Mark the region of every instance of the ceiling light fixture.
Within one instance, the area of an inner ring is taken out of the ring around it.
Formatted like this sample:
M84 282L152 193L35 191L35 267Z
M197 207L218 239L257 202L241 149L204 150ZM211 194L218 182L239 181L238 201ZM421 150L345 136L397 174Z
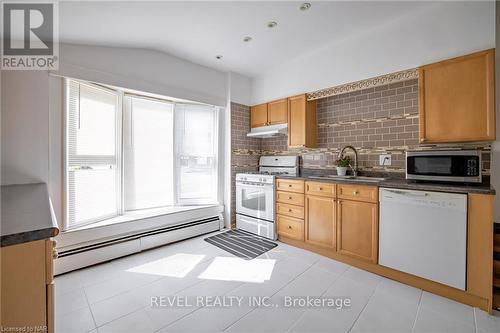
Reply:
M310 9L311 5L310 3L304 3L298 8L302 11L306 11Z
M249 42L253 39L251 38L253 37L247 36L243 38L243 42Z
M274 21L271 21L267 23L267 27L270 28L275 28L278 24L278 23Z
M223 56L221 55L216 55L215 58L219 60L223 58Z

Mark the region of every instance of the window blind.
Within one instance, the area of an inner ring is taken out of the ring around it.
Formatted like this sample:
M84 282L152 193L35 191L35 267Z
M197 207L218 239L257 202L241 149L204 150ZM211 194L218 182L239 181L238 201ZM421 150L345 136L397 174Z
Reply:
M124 210L132 210L174 205L174 169L173 160L174 136L173 103L125 95L124 100L124 129L123 133L124 155Z
M67 86L67 138L66 142L67 174L67 223L69 228L117 215L119 206L118 201L119 197L120 177L118 165L118 131L117 127L118 119L118 94L110 90L68 79Z
M175 104L175 111L176 148L177 194L177 200L178 204L210 204L217 203L217 108L213 106L192 104Z

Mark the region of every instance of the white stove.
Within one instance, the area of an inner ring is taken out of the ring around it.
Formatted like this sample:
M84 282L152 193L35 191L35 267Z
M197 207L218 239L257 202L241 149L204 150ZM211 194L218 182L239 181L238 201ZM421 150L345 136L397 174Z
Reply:
M242 173L236 174L236 228L275 240L276 239L275 214L275 190L274 188L276 175L296 175L298 172L298 156L262 156L259 161L259 171L252 173Z

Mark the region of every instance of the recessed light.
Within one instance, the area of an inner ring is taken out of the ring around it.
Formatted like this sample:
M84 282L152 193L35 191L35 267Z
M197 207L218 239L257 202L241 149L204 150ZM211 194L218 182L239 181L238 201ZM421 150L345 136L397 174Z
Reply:
M298 8L302 11L308 11L306 10L310 9L311 5L310 3L304 3Z
M248 36L247 36L243 38L243 41L246 42L250 42L252 39L252 37Z
M223 58L223 56L221 55L216 55L215 58L219 60Z
M278 23L274 21L271 21L267 23L267 27L270 28L275 28L278 24Z

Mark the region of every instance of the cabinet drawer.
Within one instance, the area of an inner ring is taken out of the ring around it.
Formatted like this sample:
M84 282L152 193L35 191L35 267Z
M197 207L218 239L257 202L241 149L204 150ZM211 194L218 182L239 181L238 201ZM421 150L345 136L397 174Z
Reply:
M304 208L303 206L299 206L281 203L277 203L277 213L280 214L288 216L297 218L302 219L304 218Z
M277 202L288 204L290 204L300 206L304 206L304 196L303 194L287 192L278 191L276 192L277 198Z
M350 185L344 184L339 184L337 189L338 193L337 194L339 198L344 199L360 201L372 202L376 203L378 200L378 188L375 186Z
M298 240L304 240L304 221L300 219L279 215L277 215L277 225L278 235Z
M308 181L307 183L306 181L306 194L322 196L329 197L335 197L336 191L336 184L332 183L312 182Z
M304 193L304 181L302 180L294 180L282 179L278 179L277 182L277 189L281 191L286 191L300 193Z

